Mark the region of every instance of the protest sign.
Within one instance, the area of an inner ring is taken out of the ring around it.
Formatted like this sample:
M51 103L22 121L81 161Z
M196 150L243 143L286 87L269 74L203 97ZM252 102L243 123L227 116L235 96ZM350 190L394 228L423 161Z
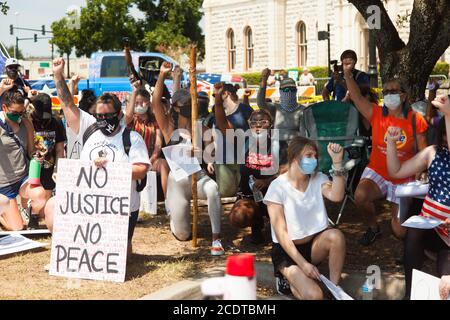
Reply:
M412 282L411 293L411 300L441 300L439 293L439 287L440 279L428 274L418 270L414 269L413 270Z
M92 166L91 162L75 160L60 159L58 165L60 173L57 178L56 199L51 259L50 275L108 281L123 282L125 278L131 191L131 177L132 173L130 164L109 162L104 170Z
M0 238L0 256L5 255L11 254L23 251L25 251L37 248L45 247L48 243L42 243L31 240L19 234L12 234L7 236Z
M170 168L172 174L177 182L188 177L193 174L197 172L201 171L201 167L197 158L191 156L192 145L186 144L180 144L163 148L162 150L164 154Z

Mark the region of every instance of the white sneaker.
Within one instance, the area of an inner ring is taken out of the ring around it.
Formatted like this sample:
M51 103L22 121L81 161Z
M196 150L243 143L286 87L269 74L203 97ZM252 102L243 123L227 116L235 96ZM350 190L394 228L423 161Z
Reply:
M219 256L225 254L225 252L222 245L220 240L216 240L212 242L211 253L211 255L215 256Z

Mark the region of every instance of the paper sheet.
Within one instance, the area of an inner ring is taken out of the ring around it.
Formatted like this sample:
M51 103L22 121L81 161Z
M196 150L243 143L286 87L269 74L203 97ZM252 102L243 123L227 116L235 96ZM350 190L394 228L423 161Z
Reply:
M421 229L433 229L437 227L442 224L443 224L443 221L431 218L427 218L422 216L415 215L415 216L410 217L407 221L402 224L402 226L407 227Z
M29 235L46 234L50 234L50 231L47 229L37 229L35 230L30 230L12 231L0 231L0 236L11 235L18 234L25 235Z
M440 279L426 273L414 269L412 279L411 300L441 300L439 293L439 287Z
M191 157L191 153L192 147L191 145L184 144L182 145L177 145L166 147L162 149L169 166L174 177L177 182L197 172L201 171L201 168L198 159L194 157Z
M5 255L11 254L19 252L33 249L47 246L47 243L42 243L31 240L19 234L13 234L0 238L0 256Z
M416 181L414 181L409 183L397 186L396 191L395 193L397 197L424 197L428 192L429 188L429 184L424 184L420 182Z
M337 286L325 277L326 276L320 275L320 278L321 280L330 291L336 299L337 300L354 300L353 298L343 291L343 289Z

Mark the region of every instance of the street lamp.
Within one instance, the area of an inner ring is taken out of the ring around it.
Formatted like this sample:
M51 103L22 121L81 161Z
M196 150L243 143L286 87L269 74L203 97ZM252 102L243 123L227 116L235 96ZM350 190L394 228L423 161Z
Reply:
M18 50L18 42L16 39L16 46L14 48L14 56L15 60L17 58ZM16 28L18 25L18 17L20 13L16 11L14 14L16 18ZM16 38L17 40L17 37Z
M330 31L330 24L327 24L327 31L319 31L318 34L318 41L327 40L328 44L328 71L330 77L331 75L331 67L330 63L331 59L331 45L330 41L331 36Z

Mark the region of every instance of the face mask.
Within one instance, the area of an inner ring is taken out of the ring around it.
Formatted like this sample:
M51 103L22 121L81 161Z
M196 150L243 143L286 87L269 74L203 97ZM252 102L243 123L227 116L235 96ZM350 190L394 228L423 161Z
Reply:
M140 115L145 114L148 110L148 106L146 105L137 105L135 108L135 113Z
M8 119L12 121L12 122L19 123L21 120L22 116L18 114L10 113L5 114L7 115Z
M385 106L391 110L397 110L401 103L401 99L400 94L389 94L385 96L384 97L384 102Z
M17 78L18 74L18 70L16 69L7 69L6 72L7 76L11 79L13 79Z
M285 92L280 90L280 105L282 109L287 110L293 110L298 107L297 98L297 90Z
M110 119L105 119L101 120L97 119L97 123L100 127L101 128L101 132L106 136L111 136L115 131L119 125L120 121L118 116L116 116Z
M308 175L313 173L315 170L318 164L317 159L313 158L309 158L305 157L304 159L303 157L299 164L301 169L303 173Z

